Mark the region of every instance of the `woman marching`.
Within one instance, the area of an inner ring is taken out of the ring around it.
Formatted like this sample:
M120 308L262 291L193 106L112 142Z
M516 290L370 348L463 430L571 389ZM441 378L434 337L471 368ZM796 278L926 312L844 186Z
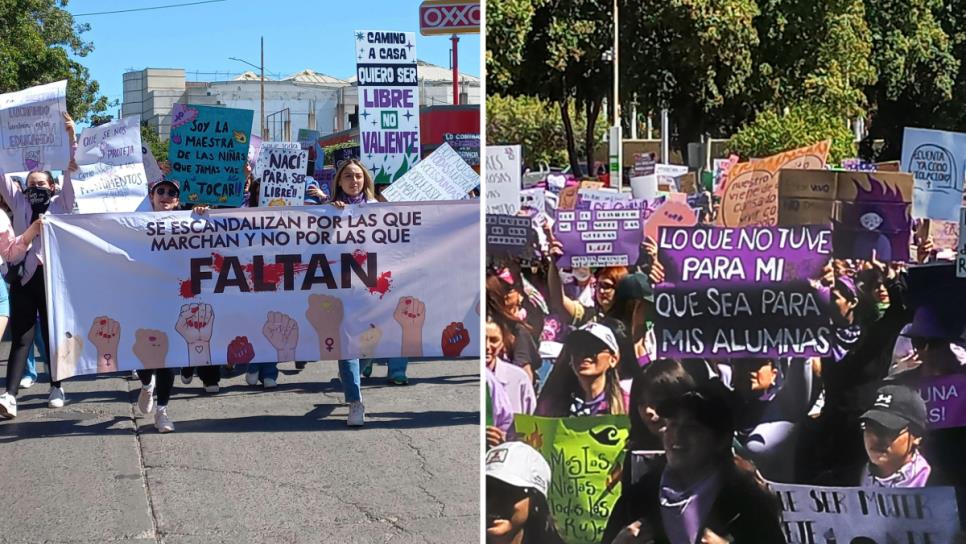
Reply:
M28 354L33 345L37 315L40 314L40 325L45 348L44 359L51 362L43 263L43 248L42 239L35 239L22 258L9 263L10 298L11 312L11 348L7 369L7 391L0 399L0 415L16 417L16 397L25 368ZM28 174L26 190L22 190L12 179L0 172L0 195L9 205L13 213L13 230L25 237L34 224L44 213L65 214L73 213L74 194L69 171L77 168L72 155L77 147L73 119L65 112L64 117L68 140L71 145L68 160L70 167L64 174L63 188L58 193L56 182L49 171L33 171ZM64 407L65 395L60 382L52 379L48 405L52 408Z

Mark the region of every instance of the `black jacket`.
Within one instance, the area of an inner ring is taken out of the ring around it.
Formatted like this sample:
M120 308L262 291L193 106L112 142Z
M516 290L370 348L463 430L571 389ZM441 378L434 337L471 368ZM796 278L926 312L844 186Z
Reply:
M730 463L723 474L722 488L712 507L704 527L725 538L730 538L737 544L785 544L786 540L782 531L777 501L773 495L760 487L750 474L741 473ZM670 544L664 530L659 499L660 482L663 471L662 467L646 473L638 483L623 491L612 511L601 544L610 544L623 528L638 520L643 521L638 540L650 544Z

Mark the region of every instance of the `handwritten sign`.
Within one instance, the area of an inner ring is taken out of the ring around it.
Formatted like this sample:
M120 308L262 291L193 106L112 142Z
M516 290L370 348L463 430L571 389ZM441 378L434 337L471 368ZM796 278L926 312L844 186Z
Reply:
M643 176L655 174L655 161L653 155L650 153L634 153L634 167L633 172L634 176Z
M820 169L825 167L831 141L824 141L814 145L784 152L763 159L735 164L728 169L727 181L723 190L719 216L719 224L726 227L747 226L772 226L778 224L778 185L777 174L779 170L787 168L808 169Z
M361 145L361 160L373 174L375 184L387 184L397 181L420 161L419 88L415 47L415 32L354 31L359 111L359 134Z
M928 424L930 429L934 429L966 426L966 376L958 374L924 379L919 387L920 395L926 403Z
M148 182L143 164L143 150L141 142L139 117L133 116L98 126L84 129L75 156L79 170L72 173L71 178L74 188L79 213L135 212L148 196Z
M39 170L67 170L72 142L68 141L63 115L66 110L66 80L0 95L0 169L12 172Z
M179 104L172 108L171 136L169 146L169 159L172 169L169 177L180 182L181 189L180 198L182 203L238 207L243 202L245 180L244 167L248 157L249 139L254 111L216 107Z
M698 225L697 213L685 202L668 198L664 200L653 200L656 206L652 213L647 214L644 226L644 235L656 241L661 227L688 227Z
M747 357L822 356L830 353L833 336L826 310L810 280L819 278L832 253L831 231L818 225L797 227L693 228L662 228L658 239L659 257L665 271L665 282L657 285L655 303L658 317L655 326L658 353L663 357L703 357L720 358Z
M488 256L501 256L528 259L533 257L533 251L536 239L536 232L532 229L532 218L504 215L486 214L486 244Z
M411 201L459 200L467 197L468 193L479 185L479 176L454 150L444 143L392 185L383 191L382 196L390 202Z
M479 166L480 162L480 135L477 133L444 133L444 142L448 143L470 166Z
M903 135L902 158L901 162L903 170L912 173L915 180L914 185L912 213L913 217L954 221L958 219L959 210L962 205L964 186L964 162L966 162L966 134L960 133L912 128L905 128Z
M258 162L260 167L256 175L260 179L259 192L259 206L300 206L304 204L305 192L305 180L308 157L308 151L300 148L294 149L278 146L268 146L264 143Z
M629 423L626 416L597 416L549 418L517 414L515 418L516 431L524 441L541 453L550 466L551 474L548 496L549 507L560 535L566 544L599 544L613 507L621 492L621 473Z
M521 169L521 146L517 145L507 146L486 146L486 213L491 214L501 214L510 215L514 214L520 209Z
M595 209L614 208L613 204L629 201L633 198L631 193L619 192L615 190L597 189L578 189L578 199L574 209Z
M352 146L333 150L330 152L332 159L328 162L334 166L337 171L342 165L346 162L352 159L360 159L360 146Z
M781 511L782 525L788 544L838 543L842 544L945 543L954 542L959 526L957 505L954 487L897 488L823 487L774 483L770 481L769 486L777 496Z
M637 260L643 238L642 219L642 209L626 209L624 210L557 210L554 235L563 245L562 262L574 267L628 266Z

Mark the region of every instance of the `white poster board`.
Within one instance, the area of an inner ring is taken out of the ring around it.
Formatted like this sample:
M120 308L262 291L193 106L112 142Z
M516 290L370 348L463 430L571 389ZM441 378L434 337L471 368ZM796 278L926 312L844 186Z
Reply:
M964 167L966 167L966 134L953 132L912 128L904 128L901 161L902 170L913 174L914 179L912 217L954 221L958 221L964 188Z
M75 156L79 169L70 174L79 213L132 212L138 209L148 195L148 181L142 161L144 156L140 135L140 117L132 116L95 127L89 127L82 132Z
M257 170L254 175L260 180L259 187L259 206L303 206L305 201L305 181L308 159L308 150L283 146L271 145L267 142L263 142L257 162Z
M398 180L383 191L382 195L388 202L420 201L459 200L467 197L468 193L480 184L479 175L449 145L444 143Z
M42 170L66 170L69 162L71 143L68 139L63 115L66 110L66 80L34 87L0 95L0 170L12 172Z
M509 145L505 146L486 146L486 213L493 214L513 215L520 209L521 173L521 145Z

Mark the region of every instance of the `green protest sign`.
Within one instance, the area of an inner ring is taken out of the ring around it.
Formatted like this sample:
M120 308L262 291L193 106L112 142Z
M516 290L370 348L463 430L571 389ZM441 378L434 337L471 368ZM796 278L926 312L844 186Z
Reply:
M599 416L556 418L547 418L517 414L515 418L516 431L524 440L541 453L550 465L552 475L549 490L548 502L559 533L567 544L599 544L614 504L621 493L621 474L629 422L627 416Z

